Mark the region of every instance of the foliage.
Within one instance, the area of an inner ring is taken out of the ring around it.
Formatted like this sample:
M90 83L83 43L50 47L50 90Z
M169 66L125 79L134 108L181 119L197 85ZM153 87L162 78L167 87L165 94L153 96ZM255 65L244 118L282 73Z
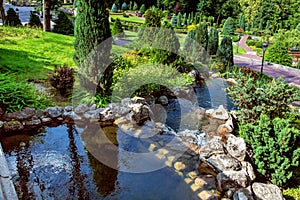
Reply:
M54 72L49 73L49 81L51 85L52 86L57 89L60 94L65 97L71 96L70 95L72 91L75 78L75 72L74 68L71 68L67 66L55 66L54 68Z
M185 39L184 44L184 51L187 55L185 56L189 56L192 52L193 48L193 44L195 43L196 35L197 31L196 33L196 27L195 25L195 29L191 29L188 33Z
M300 31L300 23L296 26L296 30Z
M235 28L234 27L234 23L232 18L230 16L225 22L222 29L222 34L227 35L233 35L234 33Z
M173 14L171 20L171 25L174 27L178 26L177 25L177 18L175 14Z
M251 47L255 46L254 47L258 48L262 48L263 42L262 40L254 39L255 40L248 38L246 42L247 46Z
M112 5L111 12L116 12L114 13L118 12L118 9L115 3Z
M224 66L224 68L228 68L233 66L234 65L233 58L233 52L232 41L231 37L227 36L225 36L222 40L220 45L219 46L217 51L216 58L217 62L218 62ZM223 72L225 71L220 71Z
M181 27L182 25L181 21L182 23L182 14L179 12L177 16L177 27Z
M263 76L263 78L259 78L259 73L254 71L249 68L239 68L235 74L236 78L238 79L237 84L227 89L229 96L233 99L234 103L239 109L237 113L239 119L243 124L250 123L255 123L261 114L265 114L272 120L277 117L284 118L291 110L289 104L295 100L297 94L295 88L290 87L283 79L271 79Z
M296 46L300 47L300 30L294 29L292 30L278 30L278 31L275 35L274 33L274 38L273 38L275 42L277 41L281 41L283 43L284 47L289 48L296 47Z
M292 66L292 59L290 55L288 54L288 50L281 41L277 41L276 43L268 48L265 54L265 60L271 62L278 64L281 64L287 66Z
M240 15L239 23L239 27L243 29L244 31L245 29L245 17L242 13L242 15Z
M210 31L208 39L208 45L207 50L209 55L216 55L219 43L219 37L218 30L214 28L211 28Z
M158 9L156 9L153 11L152 9L148 9L145 13L144 18L145 16L145 26L148 27L161 27L161 22L163 15L162 10Z
M61 11L58 13L58 17L57 20L54 20L55 24L52 32L59 33L66 35L74 35L74 27L73 20L69 18L69 17L65 12Z
M283 194L286 200L291 200L300 199L300 188L298 185L298 188L290 188L283 191Z
M12 112L21 110L25 108L26 107L32 107L38 109L43 109L51 105L51 104L48 97L38 92L34 85L31 84L24 81L17 81L14 76L13 74L0 74L0 108L1 108L6 112Z
M128 6L127 6L126 2L123 2L122 6L121 7L121 8L123 11L128 10Z
M296 67L296 68L300 69L300 61L299 59Z
M133 10L135 11L138 10L138 6L136 2L134 2Z
M243 136L244 134L245 139L251 146L254 152L254 160L259 172L266 176L272 181L272 183L280 186L284 186L287 182L293 175L293 171L299 166L300 152L300 148L297 144L300 138L300 131L292 126L290 119L275 118L273 119L264 114L261 114L258 119L258 123L254 125L250 123L246 124L240 126Z
M109 96L111 92L110 88L112 83L112 70L109 64L110 62L110 53L112 45L111 32L109 24L109 14L106 8L106 1L80 0L78 2L78 9L79 11L76 18L75 29L75 40L74 44L75 50L74 59L76 64L80 69L78 73L82 85L88 89L97 90L97 93L102 96ZM93 4L93 7L89 6Z
M42 28L43 25L42 24L38 15L32 12L30 12L30 16L28 25L31 27L38 28Z
M146 4L142 4L139 11L141 14L144 14L146 10L145 5Z
M125 33L124 32L122 25L122 24L119 18L117 18L114 23L112 30L112 35L115 36L123 37Z
M22 26L22 24L19 18L19 16L18 16L13 8L9 8L7 12L6 21L5 19L4 25L8 26L12 26L14 27L18 26Z

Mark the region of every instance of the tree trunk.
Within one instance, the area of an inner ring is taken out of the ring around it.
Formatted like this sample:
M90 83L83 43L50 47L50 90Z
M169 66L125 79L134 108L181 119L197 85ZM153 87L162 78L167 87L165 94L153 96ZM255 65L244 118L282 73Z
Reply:
M51 5L51 0L43 0L43 13L44 25L43 27L44 31L49 32L51 31L50 22L51 17L50 13Z
M4 25L4 21L6 20L5 11L3 3L3 0L0 0L0 16L2 20L2 21Z

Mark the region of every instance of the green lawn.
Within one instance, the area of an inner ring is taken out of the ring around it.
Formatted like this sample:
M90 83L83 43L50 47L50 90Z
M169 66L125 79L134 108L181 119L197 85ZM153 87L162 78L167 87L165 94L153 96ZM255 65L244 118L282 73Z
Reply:
M117 14L119 15L115 14L110 14L110 17L113 19L119 18L121 21L132 22L143 24L145 21L143 18L140 18L136 16L130 16L127 18L128 17L123 17L123 15Z
M74 67L73 57L74 49L73 47L74 37L59 34L44 32L37 30L26 28L18 28L0 27L0 72L16 73L19 78L24 79L42 79L47 78L47 71L52 70L55 65L65 65Z

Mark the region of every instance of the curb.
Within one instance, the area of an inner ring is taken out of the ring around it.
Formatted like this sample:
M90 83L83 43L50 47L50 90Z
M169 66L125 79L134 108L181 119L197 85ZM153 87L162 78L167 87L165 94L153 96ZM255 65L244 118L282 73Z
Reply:
M7 162L4 156L3 151L1 144L0 145L0 164L1 168L0 173L0 200L18 200L18 197L15 188L11 179L11 176L8 167Z

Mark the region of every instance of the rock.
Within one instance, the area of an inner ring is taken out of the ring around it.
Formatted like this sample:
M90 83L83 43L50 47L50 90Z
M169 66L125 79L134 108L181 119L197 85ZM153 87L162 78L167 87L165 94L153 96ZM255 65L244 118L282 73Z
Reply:
M205 158L201 157L200 158L200 162L198 167L198 171L202 174L207 174L215 176L217 176L217 174L221 172L222 171L220 171L214 167L211 163L207 162L207 160Z
M255 180L256 176L252 165L251 164L251 163L243 161L242 163L241 161L242 166L242 170L244 170L247 174L251 183L252 182Z
M211 78L221 78L221 75L219 74L213 74L212 73Z
M233 200L254 200L253 195L253 194L250 187L246 187L248 188L241 188L234 193Z
M36 119L38 120L33 120L24 122L23 125L30 128L34 128L38 127L42 125L42 123L40 119Z
M228 85L236 85L237 83L237 81L236 80L232 78L228 78L226 81Z
M99 121L100 117L100 113L105 109L103 108L98 108L98 109L91 111L87 111L89 112L84 113L83 117L87 119L98 119Z
M207 118L208 116L208 118L212 117L212 115L214 111L214 109L208 109L210 110L206 110L205 114Z
M244 161L246 156L246 144L243 138L239 138L231 134L228 136L226 148L229 154L240 161Z
M275 185L271 184L267 184L255 182L255 183L252 184L252 190L254 194L255 199L264 200L284 200L283 194L282 193L279 187Z
M59 106L54 106L56 107L50 107L46 109L45 110L46 114L53 119L55 119L61 117L63 113L63 108Z
M146 104L146 99L145 98L134 96L136 97L134 97L131 99L133 103L137 104L138 103L142 104Z
M119 118L127 115L132 110L128 107L130 106L123 106L119 104L118 105L114 105L111 109L112 113L114 114L115 118Z
M128 106L128 105L133 103L133 101L129 98L125 98L121 100L122 107L123 106Z
M217 130L217 133L224 134L231 133L233 130L231 127L225 124L221 124L221 126L220 124Z
M52 119L47 117L45 117L41 118L41 120L42 124L47 125L45 124L50 124L52 121Z
M235 171L229 170L231 171L224 171L218 174L217 177L217 185L218 189L220 192L224 192L230 189L235 190L233 191L240 189L238 188L247 187L249 183L247 175L244 171Z
M74 121L72 120L77 121L83 120L82 119L82 117L81 117L74 112L75 111L71 111L69 112L64 112L62 116L65 120L70 121L68 120Z
M225 121L229 119L229 115L227 111L224 107L223 105L220 105L216 111L215 109L213 113L212 114L212 118L220 120L224 120Z
M74 110L75 113L81 115L82 115L89 110L89 107L87 105L83 104L79 104Z
M227 198L231 199L234 193L232 189L228 189L230 190L227 190L225 194L226 194Z
M35 114L36 112L34 108L27 108L29 107L25 108L24 110L16 112L10 113L4 115L4 119L7 121L15 120L19 121L23 121L31 119Z
M22 131L24 128L23 124L21 122L13 120L14 121L11 121L4 123L4 130L6 133L15 132Z
M115 117L110 107L106 107L105 109L100 112L100 121L103 122L113 122L115 119Z
M65 112L71 112L73 109L73 107L69 105L70 106L67 106L64 108Z
M95 104L94 104L90 106L89 111L93 111L97 109L97 105Z
M2 121L0 121L0 129L4 126L4 122Z
M225 150L224 143L222 141L215 139L211 139L213 140L208 141L205 145L201 147L199 152L200 156L205 157L203 158L208 158L213 155L220 154L225 154Z
M167 97L163 95L164 96L160 96L158 100L158 104L159 103L163 105L167 105L168 103L168 98Z
M150 120L150 114L149 107L140 103L135 104L129 105L131 111L127 116L127 118L138 125L143 125L149 118Z
M232 170L237 171L242 169L241 163L239 161L232 157L228 155L224 154L216 154L218 155L214 155L208 158L207 161L208 162L213 166L219 171L221 172L224 171Z

